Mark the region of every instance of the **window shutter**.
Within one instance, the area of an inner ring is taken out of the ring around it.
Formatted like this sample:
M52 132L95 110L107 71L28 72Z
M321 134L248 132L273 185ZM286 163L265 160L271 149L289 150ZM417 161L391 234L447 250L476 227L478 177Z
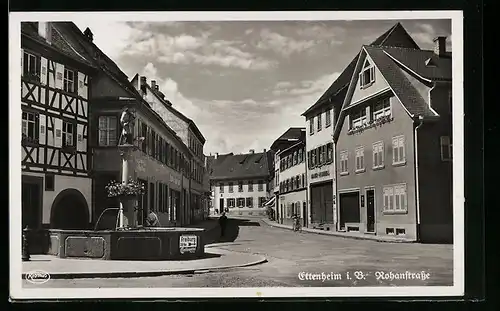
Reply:
M39 114L39 143L43 145L44 144L46 144L46 115L42 114Z
M376 145L373 149L373 167L377 167L379 165L378 162L378 148Z
M363 85L363 72L360 72L359 75L359 86L362 87Z
M62 119L56 118L54 118L54 136L55 134L54 141L54 147L60 148L61 146L62 148L62 123L63 125Z
M375 79L375 67L373 66L368 70L370 70L370 74L371 80L370 82L373 82Z
M46 85L47 83L47 69L48 63L46 58L42 57L40 59L41 66L40 71L40 81L42 85Z
M404 161L405 159L405 142L404 137L400 137L398 142L399 144L399 153L400 161Z
M82 72L78 72L78 83L77 87L78 91L78 95L84 98L85 99L87 99L87 87L85 84L87 76L83 73Z
M64 69L64 65L62 64L56 63L56 67L55 69L56 75L55 88L59 89L63 89L63 85Z
M77 151L85 151L84 146L83 133L83 129L84 125L82 124L77 124Z

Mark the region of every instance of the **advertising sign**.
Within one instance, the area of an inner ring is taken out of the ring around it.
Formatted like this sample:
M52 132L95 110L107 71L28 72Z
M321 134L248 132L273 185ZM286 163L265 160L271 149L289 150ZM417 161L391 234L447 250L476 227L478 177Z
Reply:
M181 235L180 238L179 244L180 252L181 254L188 253L195 253L197 246L197 236L195 235Z

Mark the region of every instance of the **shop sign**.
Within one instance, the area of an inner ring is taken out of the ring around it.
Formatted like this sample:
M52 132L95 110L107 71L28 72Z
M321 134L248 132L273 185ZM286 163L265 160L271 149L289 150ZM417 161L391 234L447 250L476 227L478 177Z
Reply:
M180 252L181 254L188 253L194 253L196 252L197 244L197 236L195 235L181 235L180 237L179 246Z
M323 171L318 173L311 174L311 179L319 178L320 177L325 177L330 175L330 171L329 170L325 170L327 171Z

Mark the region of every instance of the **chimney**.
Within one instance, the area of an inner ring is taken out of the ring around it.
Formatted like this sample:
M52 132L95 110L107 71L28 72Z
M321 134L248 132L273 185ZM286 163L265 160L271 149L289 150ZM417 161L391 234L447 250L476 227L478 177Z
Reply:
M263 151L265 154L267 150L265 149L263 149Z
M83 33L86 38L87 36L87 39L91 42L93 42L93 34L90 29L90 28L87 27L84 32L85 33Z
M154 90L157 92L159 92L159 86L157 83L154 87Z
M251 149L250 148L249 153L254 154L255 152L255 150L254 149Z
M446 41L447 37L445 36L439 36L435 38L434 39L434 53L438 56L443 56L446 52Z
M50 22L38 22L38 33L41 37L45 39L47 43L51 44L52 32L52 28Z
M154 91L156 88L156 80L151 80L151 87Z
M215 153L215 159L217 159L219 154L220 153Z
M145 76L141 76L140 79L140 85L142 86L146 84L147 82L147 78Z

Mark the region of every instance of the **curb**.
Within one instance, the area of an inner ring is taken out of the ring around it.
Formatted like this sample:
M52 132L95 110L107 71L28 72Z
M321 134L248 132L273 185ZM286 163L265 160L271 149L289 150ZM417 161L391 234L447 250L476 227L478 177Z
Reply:
M417 242L413 240L391 240L380 238L375 238L367 236L362 236L346 235L342 233L338 233L333 231L326 231L316 230L312 231L312 230L308 228L302 229L302 233L318 234L321 235L339 237L347 239L364 240L379 242L386 243L404 243L408 244L415 243ZM261 219L262 222L271 227L287 230L293 230L293 228L291 227L279 224L275 224L271 223L264 219Z
M138 272L134 271L120 272L93 272L71 273L56 273L52 274L49 271L50 279L71 279L94 278L129 278L148 277L152 277L174 275L189 275L213 272L242 267L252 266L268 262L266 257L260 256L260 258L249 263L205 268L158 271L148 271ZM27 273L22 273L22 279L26 279Z

